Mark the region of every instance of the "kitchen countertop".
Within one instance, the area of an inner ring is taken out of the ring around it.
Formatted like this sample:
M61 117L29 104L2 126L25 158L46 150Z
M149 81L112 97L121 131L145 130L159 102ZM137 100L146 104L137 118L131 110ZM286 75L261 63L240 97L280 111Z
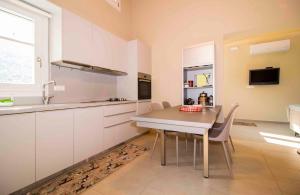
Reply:
M100 102L74 103L55 104L41 105L32 105L18 106L4 107L0 107L0 116L2 115L17 114L24 113L39 112L57 110L71 109L80 108L92 107L105 106L115 105L124 104L135 103L138 101L122 101L116 102L102 101L98 101Z

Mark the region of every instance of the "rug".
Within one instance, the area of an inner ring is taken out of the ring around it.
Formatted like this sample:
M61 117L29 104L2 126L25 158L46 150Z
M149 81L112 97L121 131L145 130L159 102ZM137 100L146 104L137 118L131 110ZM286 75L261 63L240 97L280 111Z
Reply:
M234 120L233 125L246 126L250 126L257 127L257 125L256 124L252 122L247 122L235 121Z
M129 143L121 146L113 150L105 155L79 166L74 170L58 177L35 189L26 194L29 195L58 195L77 194L81 193L106 177L120 168L124 165L130 162L139 156L141 156L147 149L144 147Z

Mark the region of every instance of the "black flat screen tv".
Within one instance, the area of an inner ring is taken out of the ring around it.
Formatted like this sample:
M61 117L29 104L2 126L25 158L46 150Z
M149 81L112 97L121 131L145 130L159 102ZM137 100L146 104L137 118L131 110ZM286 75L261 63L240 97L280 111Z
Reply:
M250 70L249 73L249 85L274 85L279 84L280 72L280 68L267 68L265 69L260 69Z

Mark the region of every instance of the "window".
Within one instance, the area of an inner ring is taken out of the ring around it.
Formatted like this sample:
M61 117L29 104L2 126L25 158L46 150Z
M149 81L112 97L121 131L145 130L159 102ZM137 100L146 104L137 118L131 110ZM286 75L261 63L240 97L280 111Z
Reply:
M44 16L31 12L15 5L4 2L0 2L0 26L1 24L0 33L0 96L40 96L42 93L42 84L48 80L48 18Z

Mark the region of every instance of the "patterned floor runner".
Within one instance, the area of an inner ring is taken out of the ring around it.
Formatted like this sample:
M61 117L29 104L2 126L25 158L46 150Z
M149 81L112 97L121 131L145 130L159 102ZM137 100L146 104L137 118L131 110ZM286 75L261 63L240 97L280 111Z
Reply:
M113 150L107 154L103 156L86 163L85 163L74 170L58 177L35 189L26 194L28 195L57 195L78 194L84 191L114 172L124 165L130 162L139 156L141 156L147 150L145 147L132 144L129 143L121 146Z

